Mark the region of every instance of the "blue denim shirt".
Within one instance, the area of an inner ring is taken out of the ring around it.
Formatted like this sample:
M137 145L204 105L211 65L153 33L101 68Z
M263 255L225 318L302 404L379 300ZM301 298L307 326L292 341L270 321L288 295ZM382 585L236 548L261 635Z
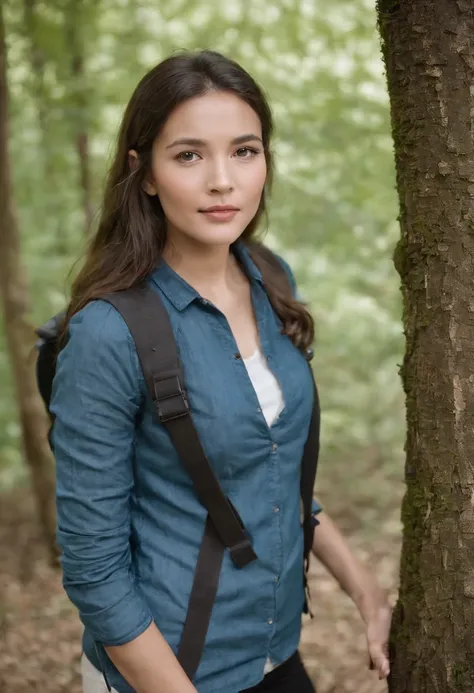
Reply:
M62 551L63 584L85 627L83 650L96 667L104 666L111 685L121 693L133 691L106 655L103 645L120 645L135 639L154 621L176 654L182 632L206 517L206 513L164 428L157 420L153 403L149 397L130 332L117 310L101 300L91 302L71 319L69 342L58 358L51 409L56 418L52 438L56 458L57 484L58 541ZM281 324L270 305L261 275L241 242L233 248L249 279L262 349L282 389L285 406L278 419L269 429L226 318L162 261L150 277L151 285L161 296L169 314L182 362L191 410L202 444L223 488L239 512L251 536L258 560L241 570L235 567L226 551L203 656L194 681L199 693L236 693L261 681L266 658L280 664L298 649L304 600L303 573L303 534L300 518L300 466L314 401L308 362L288 338L280 333Z

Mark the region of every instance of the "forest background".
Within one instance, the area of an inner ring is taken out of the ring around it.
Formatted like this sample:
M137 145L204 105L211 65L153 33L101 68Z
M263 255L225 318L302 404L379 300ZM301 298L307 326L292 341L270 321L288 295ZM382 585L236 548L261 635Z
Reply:
M373 565L384 585L394 592L397 580L405 430L402 389L398 371L403 352L399 280L391 258L399 235L388 99L372 0L334 0L329 4L308 0L233 0L227 5L214 0L82 0L10 0L5 10L10 98L10 149L14 194L21 234L21 255L28 281L31 325L39 325L66 305L71 269L83 253L85 241L97 218L104 178L122 111L139 79L151 66L179 48L213 48L240 61L266 89L275 115L277 177L271 204L267 242L287 259L295 271L301 294L309 301L318 325L314 367L320 390L323 415L322 455L315 493L348 536L358 554ZM79 624L60 587L60 581L43 556L21 444L21 433L3 327L0 323L0 556L0 634L5 645L0 661L0 690L11 693L40 690L78 692ZM374 693L386 690L367 669L363 628L352 606L318 565L313 568L315 621L305 624L303 651L320 693Z

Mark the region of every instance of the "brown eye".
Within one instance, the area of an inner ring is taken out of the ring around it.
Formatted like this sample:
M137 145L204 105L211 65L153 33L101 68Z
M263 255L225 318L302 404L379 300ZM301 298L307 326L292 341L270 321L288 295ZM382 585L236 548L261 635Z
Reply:
M191 157L197 156L194 152L186 151L187 152L182 152L178 154L176 158L181 161L186 163L194 161L195 160Z

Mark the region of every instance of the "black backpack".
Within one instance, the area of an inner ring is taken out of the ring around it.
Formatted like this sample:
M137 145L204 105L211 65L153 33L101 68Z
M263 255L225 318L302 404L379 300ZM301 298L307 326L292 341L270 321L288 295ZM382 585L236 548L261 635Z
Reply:
M158 419L165 427L192 481L198 497L207 510L208 514L195 572L188 609L177 657L188 677L192 680L200 662L217 590L224 552L227 548L236 567L243 568L257 558L238 512L223 491L205 454L194 425L187 397L182 368L168 314L158 294L145 283L129 289L100 297L117 309L128 326L134 341L149 393L155 405ZM307 575L313 538L312 502L319 450L320 412L317 389L314 381L314 404L308 438L306 442L302 461L300 489L303 507L304 551L304 575L306 595L305 612L310 614ZM65 314L60 313L36 331L40 339L37 344L38 354L36 371L39 390L47 408L49 408L58 347L58 340ZM264 246L258 246L258 254L254 251L252 255L265 278L269 264L281 281L282 288L290 293L291 287L286 273L277 257ZM308 350L307 359L311 358L313 352ZM108 690L110 686L104 674Z

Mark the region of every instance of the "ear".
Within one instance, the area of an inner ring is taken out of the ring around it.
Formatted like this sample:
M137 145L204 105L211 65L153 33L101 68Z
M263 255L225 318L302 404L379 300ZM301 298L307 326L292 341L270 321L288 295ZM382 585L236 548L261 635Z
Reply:
M128 153L128 161L130 170L133 171L137 170L139 167L139 159L138 154L135 150L131 149Z
M130 170L133 171L137 170L140 166L140 162L138 154L134 149L128 151L128 159ZM148 174L142 184L143 189L148 195L153 196L157 195L156 187L149 174Z

